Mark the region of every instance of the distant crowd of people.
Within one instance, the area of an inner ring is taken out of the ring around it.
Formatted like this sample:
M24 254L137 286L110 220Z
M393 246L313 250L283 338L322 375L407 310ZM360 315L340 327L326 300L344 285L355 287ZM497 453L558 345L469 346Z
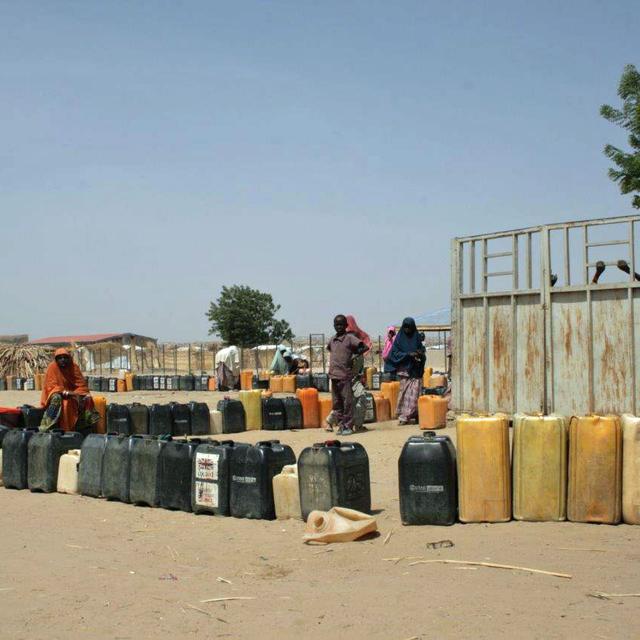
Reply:
M353 316L338 314L333 323L335 332L326 347L330 354L328 374L331 382L332 410L326 421L325 428L343 436L367 430L364 424L365 387L364 382L364 356L373 348L370 336L360 328ZM67 349L58 349L46 373L41 399L45 412L40 429L89 430L100 420L91 398L86 380ZM414 318L407 317L397 332L393 326L388 328L381 355L384 362L384 372L400 382L397 410L399 424L407 424L417 419L417 409L426 359L424 335L418 332ZM239 349L233 345L220 350L216 355L215 364L218 389L224 390L237 388L241 366ZM309 361L278 344L270 369L276 375L304 374L310 372Z

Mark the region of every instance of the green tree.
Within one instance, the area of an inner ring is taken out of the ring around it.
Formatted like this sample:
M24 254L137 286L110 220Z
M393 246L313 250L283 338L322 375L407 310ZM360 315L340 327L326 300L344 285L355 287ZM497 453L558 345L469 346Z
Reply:
M610 168L608 174L611 179L619 184L622 195L640 191L640 74L634 65L629 64L625 66L618 88L618 94L622 101L622 109L617 109L608 105L602 105L600 111L603 117L629 131L629 143L632 151L627 153L612 145L607 144L604 149L605 155L613 161L618 168ZM640 196L634 195L632 202L633 207L640 208Z
M290 325L286 320L274 318L281 307L275 304L271 295L246 286L234 285L230 287L224 286L216 302L211 302L206 316L212 324L208 334L218 334L226 344L235 345L245 348L249 348L264 344L293 340L293 335Z

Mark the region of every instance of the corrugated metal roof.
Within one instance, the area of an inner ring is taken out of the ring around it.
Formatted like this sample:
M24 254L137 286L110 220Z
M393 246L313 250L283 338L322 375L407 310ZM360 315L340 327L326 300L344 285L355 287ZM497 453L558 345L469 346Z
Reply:
M115 338L135 335L128 333L107 333L103 334L95 334L83 335L46 337L30 341L30 344L66 344L91 343L104 341Z

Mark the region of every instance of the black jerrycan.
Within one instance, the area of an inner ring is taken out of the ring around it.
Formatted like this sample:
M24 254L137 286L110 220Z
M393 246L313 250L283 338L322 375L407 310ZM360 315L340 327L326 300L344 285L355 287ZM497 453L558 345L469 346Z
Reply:
M35 433L28 441L28 486L31 491L40 491L48 493L55 492L57 487L57 480L60 457L72 449L80 449L83 441L83 435L77 432L64 432L60 429Z
M456 454L454 445L447 435L438 435L432 431L426 431L422 434L410 437L404 445L398 462L400 514L402 523L406 525L450 525L456 522L457 515L457 483Z
M85 439L81 448L81 453L78 471L78 488L81 495L93 497L97 498L101 496L103 457L108 438L113 437L106 434L89 434Z
M137 505L145 505L156 508L160 503L160 498L162 471L160 459L163 448L170 439L170 436L157 437L153 436L133 435L131 439L130 448L130 470L129 493L130 502Z

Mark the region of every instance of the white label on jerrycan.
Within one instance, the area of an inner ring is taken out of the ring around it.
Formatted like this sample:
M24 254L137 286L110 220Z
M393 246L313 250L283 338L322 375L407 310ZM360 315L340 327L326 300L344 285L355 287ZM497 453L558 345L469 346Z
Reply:
M213 481L218 480L218 468L219 454L203 453L196 453L196 461L195 476L196 480L206 480Z
M195 490L196 504L202 506L215 508L218 507L218 485L211 482L206 482L196 481L195 486Z

